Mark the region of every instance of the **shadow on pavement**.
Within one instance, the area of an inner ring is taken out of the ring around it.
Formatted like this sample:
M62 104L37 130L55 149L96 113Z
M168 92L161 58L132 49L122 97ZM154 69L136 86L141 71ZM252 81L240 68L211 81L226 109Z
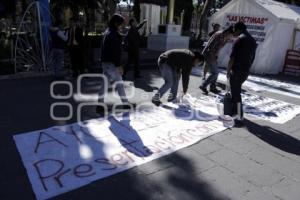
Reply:
M135 79L131 77L130 78L126 78L126 80L132 81L134 83L134 87L137 88L144 90L146 92L153 92L154 90L158 90L158 88L150 86L155 82L154 78L159 77L160 77L160 75L158 71L154 71L146 70L144 72L143 70L142 76L141 78Z
M110 123L110 129L111 131L118 140L123 147L129 152L139 157L146 157L150 156L154 153L153 152L145 146L137 131L130 125L130 113L127 112L122 114L122 118L120 122L113 116L109 117L108 120Z
M292 154L299 155L300 155L300 142L299 140L284 133L267 126L261 126L250 121L246 120L245 119L245 123L249 132L251 133L265 142L281 150Z
M202 180L201 174L197 174L196 169L193 163L187 157L183 156L178 153L173 153L175 154L170 155L168 159L161 160L161 162L166 162L169 160L176 165L176 170L171 171L168 176L167 181L168 187L173 187L178 190L179 198L175 195L176 199L181 199L204 200L225 200L230 199L218 191L209 184L206 180ZM199 169L199 166L196 167Z

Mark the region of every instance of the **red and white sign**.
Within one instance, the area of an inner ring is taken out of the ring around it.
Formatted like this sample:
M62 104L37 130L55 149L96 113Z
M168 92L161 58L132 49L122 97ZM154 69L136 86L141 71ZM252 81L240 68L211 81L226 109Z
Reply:
M225 23L224 23L226 27L233 25L238 22L240 21L245 23L247 26L248 31L255 39L258 43L264 42L266 36L270 26L269 20L270 21L268 17L260 16L241 15L239 14L227 14L225 19Z

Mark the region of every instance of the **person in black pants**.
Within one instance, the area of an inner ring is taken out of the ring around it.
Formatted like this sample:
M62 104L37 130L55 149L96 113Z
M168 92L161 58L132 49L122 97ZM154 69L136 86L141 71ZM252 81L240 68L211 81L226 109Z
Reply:
M70 25L71 25L69 33L69 39L68 44L71 62L73 73L73 77L77 77L80 74L84 73L84 61L83 57L84 49L84 44L83 31L77 19L76 18L72 18L70 21Z
M250 35L245 24L243 22L239 22L234 25L234 35L239 37L234 44L229 63L227 71L227 77L229 78L232 97L232 116L238 116L235 120L236 126L243 126L243 110L241 94L241 89L242 85L247 79L252 64L255 58L255 54L257 46L255 39Z
M148 20L145 20L141 23L138 26L135 19L131 19L129 22L130 28L125 38L128 46L128 60L124 70L123 78L125 78L125 76L128 70L129 67L133 62L134 66L134 77L136 78L140 78L139 62L140 56L140 38L139 29L141 29L147 21Z

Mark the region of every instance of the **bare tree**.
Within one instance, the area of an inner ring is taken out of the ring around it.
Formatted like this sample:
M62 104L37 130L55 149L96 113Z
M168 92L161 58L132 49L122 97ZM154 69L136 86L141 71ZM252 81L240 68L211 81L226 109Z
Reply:
M198 39L202 39L203 35L206 31L205 32L205 27L207 19L207 17L211 8L212 8L214 1L215 0L206 0L200 16L200 17L199 34Z
M104 16L105 20L107 20L116 12L117 4L121 1L117 0L94 0L99 4L100 4L101 7L104 11Z
M133 0L134 5L133 6L133 10L135 19L139 22L140 20L140 11L141 13L140 6L140 0Z

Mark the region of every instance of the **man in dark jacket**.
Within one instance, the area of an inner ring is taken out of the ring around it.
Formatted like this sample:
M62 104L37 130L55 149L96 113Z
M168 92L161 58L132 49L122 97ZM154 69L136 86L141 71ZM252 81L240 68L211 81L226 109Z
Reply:
M141 23L138 26L135 19L131 19L129 22L130 28L125 38L128 46L128 61L124 70L124 78L126 74L130 65L133 63L134 65L134 77L136 78L140 78L139 63L139 59L140 49L139 51L140 45L140 36L139 31L144 25L147 21L148 20L145 20Z
M104 38L101 58L103 73L107 78L107 82L102 85L99 94L99 100L98 98L99 103L104 103L104 99L107 87L104 85L112 82L116 83L116 89L123 103L123 109L130 109L136 105L129 102L125 92L124 85L122 79L122 68L121 64L122 46L122 36L120 33L124 22L124 18L120 15L114 14L110 20L108 29L105 33ZM101 113L105 112L103 107L97 107L97 112Z
M161 74L165 82L163 86L157 92L152 99L152 103L158 106L161 104L160 99L170 88L171 90L168 99L169 103L177 98L178 87L181 75L182 79L183 95L187 93L189 82L189 77L193 66L199 65L199 62L203 62L203 56L198 52L192 52L187 49L174 49L165 52L161 54L158 60L158 63Z
M229 63L227 71L227 77L229 77L231 90L233 107L232 116L238 115L235 121L236 125L239 126L243 125L242 121L243 119L243 109L241 95L241 90L242 84L246 81L249 74L249 71L254 60L257 46L255 39L248 33L246 25L242 22L237 22L234 27L234 35L239 37L234 44Z

